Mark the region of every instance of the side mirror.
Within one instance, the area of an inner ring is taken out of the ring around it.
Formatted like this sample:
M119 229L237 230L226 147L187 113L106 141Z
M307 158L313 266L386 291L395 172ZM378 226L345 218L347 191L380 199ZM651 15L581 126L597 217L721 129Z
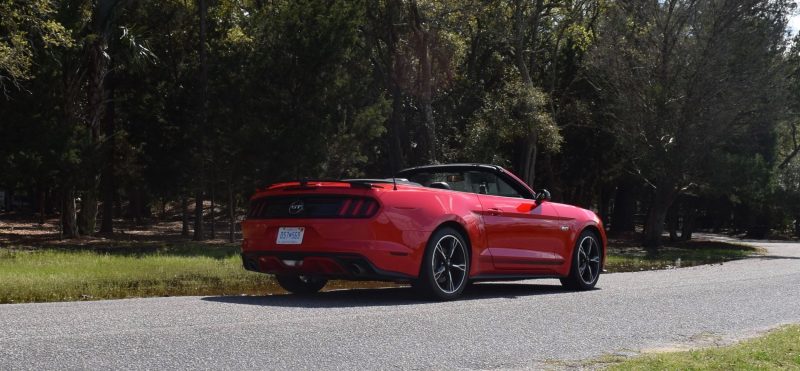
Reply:
M536 203L540 203L544 201L548 201L551 199L551 195L549 191L543 188L542 192L537 193L535 197Z

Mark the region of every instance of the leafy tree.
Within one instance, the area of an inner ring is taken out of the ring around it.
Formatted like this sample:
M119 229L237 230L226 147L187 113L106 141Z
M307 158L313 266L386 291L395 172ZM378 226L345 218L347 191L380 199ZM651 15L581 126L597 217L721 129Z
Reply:
M22 81L32 78L36 75L32 70L37 54L43 54L53 48L72 45L73 41L66 29L55 17L57 1L49 0L1 0L0 5L0 47L0 88L8 95L8 84L20 88Z
M712 160L713 154L726 150L725 145L753 126L774 125L780 108L771 102L782 91L774 89L781 76L780 57L783 51L783 35L788 1L695 1L672 0L641 5L637 2L619 1L611 6L595 56L599 83L614 100L613 111L616 132L630 159L629 166L652 187L653 197L645 226L645 243L649 246L660 246L667 211L678 195L706 182L710 173L718 170Z

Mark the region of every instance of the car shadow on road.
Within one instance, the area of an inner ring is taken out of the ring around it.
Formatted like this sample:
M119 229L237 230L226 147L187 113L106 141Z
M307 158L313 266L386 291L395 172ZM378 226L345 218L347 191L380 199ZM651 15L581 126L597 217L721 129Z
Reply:
M430 304L438 302L422 299L417 292L409 287L399 287L395 288L361 289L350 289L322 292L312 295L293 295L289 294L261 296L233 296L203 297L203 301L234 304L281 307L314 308L337 308ZM564 293L569 291L558 285L527 284L513 283L482 283L473 285L466 290L458 301L494 299L498 298L513 299L532 296Z

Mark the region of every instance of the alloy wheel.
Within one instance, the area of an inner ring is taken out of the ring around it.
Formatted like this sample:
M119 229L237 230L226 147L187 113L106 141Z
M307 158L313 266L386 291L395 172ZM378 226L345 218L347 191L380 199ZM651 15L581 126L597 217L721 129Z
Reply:
M590 236L586 236L581 241L579 245L578 258L578 272L581 279L585 284L591 284L595 282L600 272L600 247L594 237Z
M433 258L431 260L431 266L434 280L439 289L444 293L451 294L459 290L466 281L467 275L467 252L465 247L458 237L448 234L440 238L437 242L434 248Z

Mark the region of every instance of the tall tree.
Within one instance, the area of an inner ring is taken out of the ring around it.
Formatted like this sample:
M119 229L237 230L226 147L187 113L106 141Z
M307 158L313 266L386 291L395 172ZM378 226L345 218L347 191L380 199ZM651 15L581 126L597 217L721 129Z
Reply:
M707 181L708 174L721 170L709 165L714 155L726 149L725 145L752 126L774 125L777 107L769 103L780 90L773 89L780 76L780 57L783 50L783 35L789 3L785 1L759 0L738 1L718 0L670 0L645 4L634 1L618 1L611 6L593 61L598 68L596 82L614 99L613 112L617 136L627 152L632 170L643 178L652 189L652 199L645 226L644 244L653 247L660 245L667 211L678 195Z
M97 212L99 187L102 168L102 149L107 139L103 126L108 96L106 81L109 70L109 41L115 25L116 14L120 12L121 0L99 0L93 4L91 19L88 25L90 34L85 38L87 62L87 88L86 123L88 127L89 143L86 154L87 159L85 163L87 167L84 180L79 219L79 228L81 233L90 235L95 232Z
M208 10L206 0L198 0L199 28L199 60L200 72L199 76L200 98L200 119L199 128L196 132L195 136L196 146L197 177L195 179L195 209L194 230L193 239L197 241L205 239L204 234L204 192L206 179L205 175L206 171L206 163L205 132L208 122L208 59L206 47L207 39L207 14Z

